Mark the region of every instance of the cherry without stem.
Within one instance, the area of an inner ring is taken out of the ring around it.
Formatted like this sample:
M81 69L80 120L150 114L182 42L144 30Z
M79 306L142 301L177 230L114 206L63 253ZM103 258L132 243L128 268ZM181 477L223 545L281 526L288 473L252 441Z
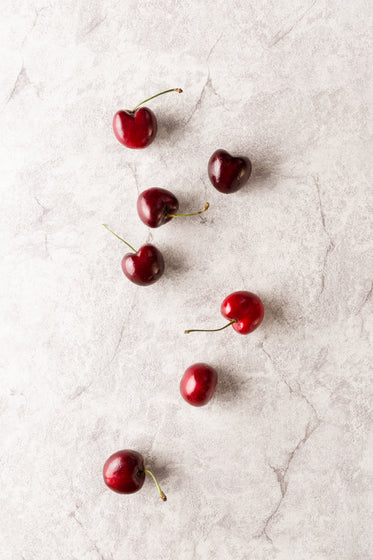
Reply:
M186 369L180 383L180 392L185 401L191 405L198 407L206 405L212 397L217 383L217 374L214 368L205 363L197 363Z
M213 186L221 193L228 194L236 192L244 185L251 175L252 166L250 160L245 157L232 157L227 151L222 149L218 149L211 155L208 165L208 172L209 178Z

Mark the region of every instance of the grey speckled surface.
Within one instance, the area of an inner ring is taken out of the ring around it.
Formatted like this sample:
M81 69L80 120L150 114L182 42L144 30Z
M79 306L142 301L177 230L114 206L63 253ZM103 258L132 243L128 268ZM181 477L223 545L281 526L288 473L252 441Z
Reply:
M372 557L372 372L370 346L372 339L372 140L370 94L372 5L365 1L291 1L227 2L106 1L14 2L3 0L1 24L1 164L2 170L1 329L1 558L5 560L122 560L133 557L149 560L366 560ZM124 446L142 451L170 499L163 505L149 479L140 493L124 498L104 488L100 470L108 455ZM151 103L160 123L157 140L145 151L126 150L115 139L110 125L113 113L167 87L183 87L183 95L170 94ZM261 328L247 338L228 330L212 335L183 335L185 327L221 325L220 300L238 288L256 291L265 302L266 316ZM137 246L150 239L165 253L167 272L160 282L144 290L127 282L119 267L124 248L101 227L103 221ZM212 207L202 218L176 221L151 232L139 220L134 209L138 192L153 185L172 189L185 209L201 208L207 199ZM208 182L205 163L217 147L252 157L254 172L250 185L233 196L220 195ZM204 409L189 408L178 395L178 382L186 366L204 360L217 367L220 379L215 399Z

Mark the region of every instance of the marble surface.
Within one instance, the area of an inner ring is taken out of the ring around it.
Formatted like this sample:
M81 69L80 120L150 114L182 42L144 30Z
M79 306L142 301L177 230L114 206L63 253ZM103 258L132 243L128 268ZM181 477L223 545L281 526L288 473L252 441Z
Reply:
M372 557L372 312L372 287L371 58L372 5L365 1L288 0L176 2L162 0L14 2L3 0L1 24L1 250L1 511L0 547L3 560L122 560L133 557L148 560L367 560ZM159 133L153 144L142 152L124 149L113 136L111 121L114 113L168 87L183 87L183 95L169 94L149 104L158 117ZM150 479L135 496L117 496L104 486L101 472L104 459L122 447L141 451L169 497L162 504ZM184 328L221 326L220 301L238 288L254 291L264 300L266 315L262 326L247 338L229 330L214 334L183 335ZM159 283L139 289L124 278L119 265L125 248L101 227L104 221L136 247L151 240L165 253L166 273ZM208 200L212 207L203 217L174 221L158 230L149 230L139 221L135 208L138 192L153 185L173 190L185 210L199 209ZM254 173L249 185L235 195L221 195L210 186L206 171L207 158L218 147L252 158ZM220 380L214 401L202 409L191 408L179 397L178 384L184 369L198 360L216 366Z

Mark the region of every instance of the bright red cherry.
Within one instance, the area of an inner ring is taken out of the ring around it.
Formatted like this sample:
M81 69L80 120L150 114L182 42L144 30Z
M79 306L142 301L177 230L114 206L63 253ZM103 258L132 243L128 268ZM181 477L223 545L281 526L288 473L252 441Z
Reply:
M115 113L113 120L113 127L115 135L119 142L128 148L139 149L149 146L153 141L157 132L157 121L154 113L149 109L145 107L135 111L121 110Z
M104 224L102 225L116 237L128 246L132 250L134 254L130 253L125 254L122 260L122 268L123 272L128 279L137 285L144 286L150 285L154 283L162 276L165 266L162 254L155 246L148 244L143 246L137 251L123 239L116 234Z
M166 496L161 489L154 475L150 471L145 469L143 456L139 453L132 450L121 450L111 455L106 461L103 468L103 475L105 484L112 490L118 493L125 494L131 494L136 492L142 488L145 480L145 473L148 473L153 479L159 492L160 496L163 501L167 500Z
M205 363L197 363L187 368L180 382L180 392L185 401L194 406L198 407L206 405L212 397L217 383L217 373L212 367Z
M211 182L216 189L222 193L229 194L238 191L249 178L251 174L252 166L250 160L245 157L233 157L226 151L222 149L218 149L211 155L208 165L208 174Z
M238 291L231 294L225 298L221 305L221 312L224 317L231 320L233 329L242 334L248 334L254 331L262 322L264 315L264 307L262 302L256 294L246 291Z
M254 331L262 322L264 315L264 307L262 302L256 294L246 291L238 291L231 294L225 298L221 305L221 314L231 321L222 327L217 329L194 329L186 330L185 334L192 332L211 332L223 330L231 325L238 333L246 335Z
M144 148L151 144L155 137L157 132L157 120L153 112L149 109L145 107L138 109L141 105L154 98L172 91L183 92L179 87L175 89L170 89L155 95L145 100L137 105L131 110L121 110L115 113L113 120L113 129L116 137L120 143L129 148L136 149Z
M139 196L137 202L137 208L140 219L149 227L156 228L168 222L173 218L178 217L184 217L197 215L206 211L209 207L209 203L206 203L204 209L195 213L183 214L177 214L179 203L176 197L168 190L161 188L151 188L142 192Z

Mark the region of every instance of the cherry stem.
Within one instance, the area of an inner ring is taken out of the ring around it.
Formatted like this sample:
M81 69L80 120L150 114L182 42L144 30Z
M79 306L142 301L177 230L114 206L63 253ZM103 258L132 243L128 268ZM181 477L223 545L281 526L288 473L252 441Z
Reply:
M186 330L185 329L184 334L188 334L192 332L215 332L220 331L225 329L237 321L238 320L234 319L224 326L220 328L214 329L194 329Z
M134 107L131 112L135 112L136 109L141 105L153 99L166 93L172 92L175 91L182 94L183 90L179 88L175 88L173 89L169 89L155 95L143 101Z
M194 216L204 213L209 207L209 203L207 201L203 209L197 212L192 213L180 214L173 214L167 213L166 215L173 218L181 217L185 217Z
M160 496L163 501L167 501L167 498L163 491L161 489L157 480L151 471L147 470L144 470L144 472L149 474L153 479L156 485L159 492Z
M137 253L137 251L128 243L123 239L120 237L109 228L106 224L102 224L106 229L121 241L125 244L135 253Z

